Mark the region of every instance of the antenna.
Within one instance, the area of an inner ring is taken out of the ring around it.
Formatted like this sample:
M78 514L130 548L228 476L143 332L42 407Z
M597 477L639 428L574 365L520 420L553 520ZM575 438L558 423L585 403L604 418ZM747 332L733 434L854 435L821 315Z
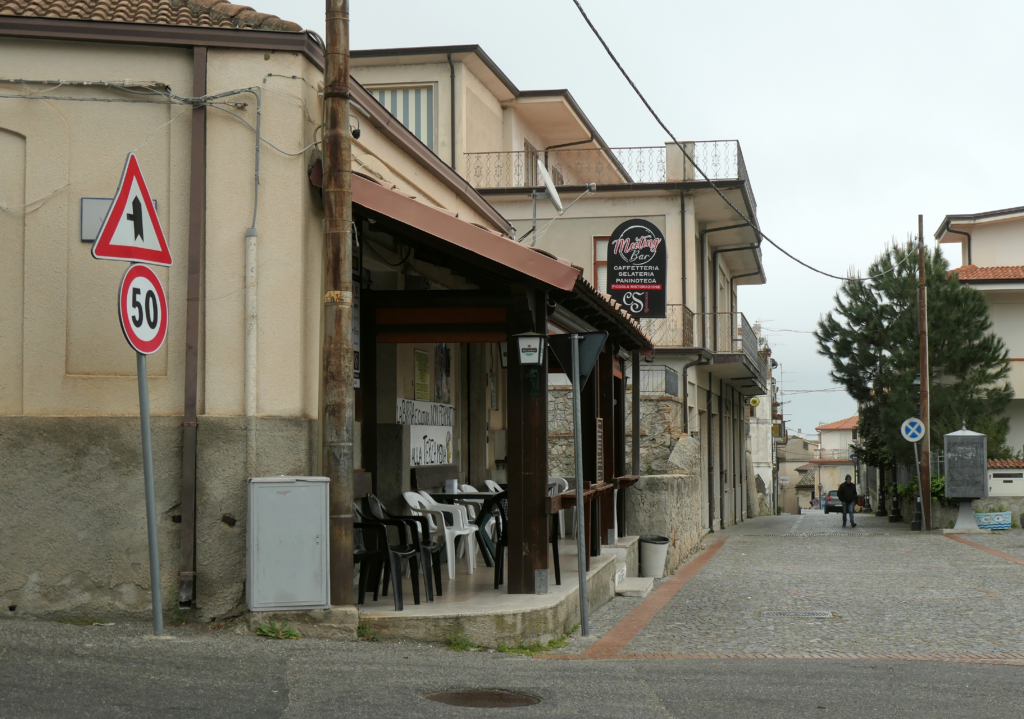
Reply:
M562 204L560 198L549 173L538 157L536 161L539 175L542 179L549 199L558 213L561 214L563 210Z

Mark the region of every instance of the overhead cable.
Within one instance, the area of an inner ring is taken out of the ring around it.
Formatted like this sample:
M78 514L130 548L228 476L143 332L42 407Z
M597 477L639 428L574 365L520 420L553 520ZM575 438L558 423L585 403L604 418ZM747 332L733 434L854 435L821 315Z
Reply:
M827 277L843 281L866 281L885 275L888 271L867 277L839 276L819 269L798 258L780 246L761 231L756 222L752 220L733 203L690 155L655 111L625 70L585 12L579 0L572 0L582 16L609 56L651 115L679 149L690 163L711 187L741 219L749 225L759 238L766 241L792 260L812 271Z

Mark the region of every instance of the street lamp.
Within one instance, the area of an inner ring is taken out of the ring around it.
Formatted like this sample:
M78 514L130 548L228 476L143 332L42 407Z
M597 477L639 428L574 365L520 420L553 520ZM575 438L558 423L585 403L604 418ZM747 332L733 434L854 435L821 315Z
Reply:
M546 335L535 333L522 333L515 336L517 341L519 364L524 366L539 365L543 364L546 339Z

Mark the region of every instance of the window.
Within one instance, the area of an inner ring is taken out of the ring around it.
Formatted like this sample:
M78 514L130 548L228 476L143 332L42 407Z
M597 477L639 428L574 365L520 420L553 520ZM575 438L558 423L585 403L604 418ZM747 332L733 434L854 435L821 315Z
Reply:
M524 186L531 187L536 187L538 183L537 165L538 159L538 150L528 141L524 140Z
M391 88L368 88L373 96L396 118L431 150L435 150L434 135L434 89L432 84L427 86Z
M609 240L608 236L594 237L594 269L593 280L595 288L600 292L608 294L607 279L607 249Z

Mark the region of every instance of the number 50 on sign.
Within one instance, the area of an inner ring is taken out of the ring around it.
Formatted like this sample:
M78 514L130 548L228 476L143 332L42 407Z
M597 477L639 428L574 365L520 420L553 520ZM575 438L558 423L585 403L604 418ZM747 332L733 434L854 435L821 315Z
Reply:
M167 327L167 302L161 282L153 270L144 265L134 264L129 267L122 280L119 295L119 316L122 329L129 344L138 352L144 354L152 354L161 347L166 337Z

